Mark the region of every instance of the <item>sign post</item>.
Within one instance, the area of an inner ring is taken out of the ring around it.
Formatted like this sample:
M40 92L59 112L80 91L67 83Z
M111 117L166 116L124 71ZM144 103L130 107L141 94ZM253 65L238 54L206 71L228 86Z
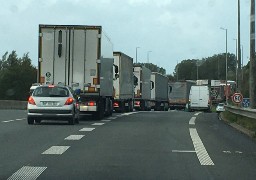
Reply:
M232 97L232 99L233 103L238 104L240 104L243 100L243 95L240 93L234 93Z

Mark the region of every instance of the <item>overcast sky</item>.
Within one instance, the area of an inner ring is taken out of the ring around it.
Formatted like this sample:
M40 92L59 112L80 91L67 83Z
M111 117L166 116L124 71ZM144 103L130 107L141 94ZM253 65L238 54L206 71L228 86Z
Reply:
M225 31L219 27L228 28L228 51L235 54L236 50L237 26L237 0L0 0L0 57L7 51L10 52L15 49L19 57L28 52L33 64L37 67L38 41L38 24L44 24L77 25L100 25L110 38L114 46L114 51L120 51L135 59L136 47L138 47L138 62L147 62L147 54L150 62L166 69L167 74L172 74L177 63L185 59L199 59L225 52ZM243 59L245 65L248 61L249 49L250 0L241 0L241 45L243 45Z

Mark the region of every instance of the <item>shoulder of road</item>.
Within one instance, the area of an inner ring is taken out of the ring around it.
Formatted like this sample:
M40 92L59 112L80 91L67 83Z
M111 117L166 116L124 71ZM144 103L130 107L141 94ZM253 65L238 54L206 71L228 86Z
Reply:
M227 121L229 120L225 118L221 112L220 115L221 120L224 120L222 121L236 129L242 133L252 138L256 137L255 136L255 132L248 129L234 122L235 123L233 123L229 121Z

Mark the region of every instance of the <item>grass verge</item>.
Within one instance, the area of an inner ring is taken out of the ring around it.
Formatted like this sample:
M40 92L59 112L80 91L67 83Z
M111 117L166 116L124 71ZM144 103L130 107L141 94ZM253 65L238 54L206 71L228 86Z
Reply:
M235 123L249 130L254 132L254 138L256 138L256 134L255 136L256 130L256 120L251 118L246 117L234 114L230 112L226 111L225 111L223 112L222 112L225 119L226 119L231 123Z

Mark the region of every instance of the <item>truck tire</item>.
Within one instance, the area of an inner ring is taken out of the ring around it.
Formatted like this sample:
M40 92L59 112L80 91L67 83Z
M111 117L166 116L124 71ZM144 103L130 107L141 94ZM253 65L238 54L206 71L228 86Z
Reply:
M104 118L104 105L101 101L101 103L99 103L98 111L93 114L93 118L96 120L100 120Z
M30 117L28 117L27 120L28 124L30 125L34 124L34 119Z
M35 119L35 122L39 124L40 122L41 124L41 119Z

